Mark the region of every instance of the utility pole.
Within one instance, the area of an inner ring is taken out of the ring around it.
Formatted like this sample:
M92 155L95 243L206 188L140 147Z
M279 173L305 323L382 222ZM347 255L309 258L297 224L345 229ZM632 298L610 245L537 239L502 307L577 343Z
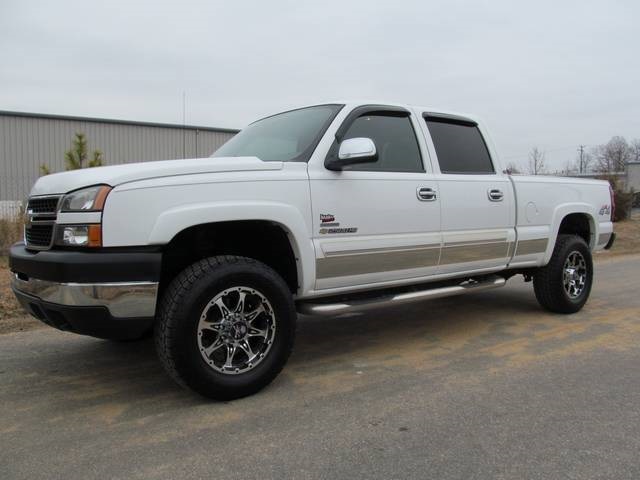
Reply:
M182 97L183 103L183 127L182 131L183 143L183 159L186 158L186 104L186 93L187 92L183 91L183 99Z
M583 168L584 162L583 164L584 151L585 145L579 145L578 152L579 150L579 173L581 174L585 172L583 172L584 166Z

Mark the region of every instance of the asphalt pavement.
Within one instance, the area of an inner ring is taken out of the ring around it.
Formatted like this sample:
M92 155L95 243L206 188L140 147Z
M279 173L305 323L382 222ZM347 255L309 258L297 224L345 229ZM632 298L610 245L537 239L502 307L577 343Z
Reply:
M47 329L0 335L0 479L193 479L202 478L453 479L547 479L640 479L640 256L605 258L597 261L595 284L590 301L582 312L569 316L550 314L538 308L531 285L516 276L502 289L343 318L321 319L301 318L294 355L277 380L262 393L226 404L207 401L172 384L155 358L152 342L114 343Z

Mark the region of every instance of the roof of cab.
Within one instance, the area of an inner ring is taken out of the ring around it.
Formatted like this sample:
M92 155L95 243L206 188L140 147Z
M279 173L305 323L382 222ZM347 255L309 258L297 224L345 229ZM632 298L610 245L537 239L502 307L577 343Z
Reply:
M437 116L448 117L455 119L466 120L479 123L479 119L476 115L457 111L433 107L413 105L400 102L366 99L359 100L336 100L295 106L275 112L262 118L266 118L275 114L298 109L324 105L336 104L343 105L350 110L362 106L369 105L399 107L404 108L412 112L422 114L426 113L437 114Z

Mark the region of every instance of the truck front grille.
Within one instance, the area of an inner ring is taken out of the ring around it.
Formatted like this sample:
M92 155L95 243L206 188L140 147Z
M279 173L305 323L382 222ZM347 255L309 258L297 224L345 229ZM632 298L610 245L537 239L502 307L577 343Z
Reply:
M51 214L55 215L57 211L58 204L60 197L56 196L54 197L34 197L29 200L27 210L31 213L35 215L44 214Z
M33 197L29 199L27 207L25 229L25 241L27 249L39 250L43 250L51 248L57 215L58 206L62 196L51 196Z

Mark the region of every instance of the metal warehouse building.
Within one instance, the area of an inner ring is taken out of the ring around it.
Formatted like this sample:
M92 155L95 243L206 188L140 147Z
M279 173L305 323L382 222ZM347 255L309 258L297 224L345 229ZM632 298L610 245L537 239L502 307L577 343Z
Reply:
M208 156L234 135L238 130L197 126L154 123L16 112L0 111L0 215L16 209L16 204L26 198L32 185L40 175L40 165L46 164L52 172L64 171L64 153L71 148L71 142L76 132L84 133L87 137L89 153L96 149L102 151L104 165L110 165L142 161L203 157Z

